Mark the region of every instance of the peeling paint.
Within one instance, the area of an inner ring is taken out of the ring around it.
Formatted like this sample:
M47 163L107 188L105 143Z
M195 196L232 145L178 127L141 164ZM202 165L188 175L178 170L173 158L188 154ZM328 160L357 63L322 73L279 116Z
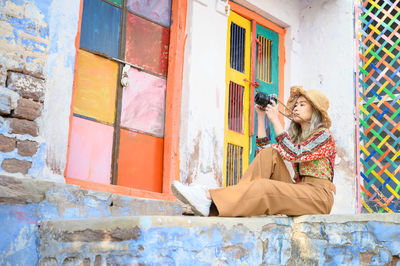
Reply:
M187 183L185 184L190 184L196 179L199 160L199 156L200 142L202 133L200 131L197 133L197 137L194 140L193 146L193 150L189 155L187 160L186 161L186 167L187 171L186 176L182 176L182 182Z
M361 217L353 215L339 217L331 216L328 221L324 215L308 216L303 216L301 220L284 217L223 218L185 217L135 217L113 218L100 220L88 219L83 223L79 221L52 221L43 223L40 235L49 244L41 248L42 258L75 258L81 260L101 256L105 259L116 259L120 264L143 263L168 264L189 265L194 263L198 265L214 265L218 262L224 265L321 265L329 264L338 265L359 265L361 261L368 261L374 265L379 265L397 261L398 252L392 248L387 248L389 243L394 246L396 239L386 242L377 238L378 231L370 230L366 225L370 220L380 223L387 218L392 221L381 227L391 226L398 229L400 225L396 221L398 214L389 217L381 214ZM117 229L122 231L128 228L137 228L141 233L137 239L128 241L122 245L111 241L106 237L101 241L97 237ZM70 235L80 232L85 232L90 228L98 233L94 239L91 234L80 242L71 243L62 240L64 235ZM329 241L330 237L343 238L348 241L340 243L333 243ZM360 232L359 238L351 237L354 231ZM146 219L147 225L143 226L142 220ZM284 226L279 224L288 224Z

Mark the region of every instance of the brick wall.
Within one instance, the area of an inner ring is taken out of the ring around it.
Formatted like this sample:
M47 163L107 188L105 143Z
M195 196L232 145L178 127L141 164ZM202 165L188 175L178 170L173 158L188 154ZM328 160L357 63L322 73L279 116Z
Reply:
M48 142L61 143L66 146L68 134L68 119L71 96L74 65L69 62L74 61L74 38L76 34L61 30L61 23L67 29L63 19L70 19L68 15L63 16L62 12L72 12L71 18L75 19L79 12L75 10L79 4L80 0L67 3L75 8L73 12L62 6L68 1L39 0L26 0L20 1L10 0L8 1L0 1L0 150L0 172L22 177L29 177L49 179L55 171L59 177L61 181L65 163L61 163L58 167L48 167L53 171L47 171L47 177L43 174L46 167L46 161L52 161L47 158ZM58 73L54 73L54 68L57 64L68 65L68 69L64 68ZM65 51L64 46L72 47L68 56L64 56L57 47ZM53 152L62 158L66 157L66 148L60 152L53 148ZM58 42L58 35L70 36L64 43ZM46 132L49 124L56 128L56 131ZM53 105L49 109L49 92L51 92ZM46 113L56 113L51 119L46 119ZM66 125L62 127L55 122L58 118ZM57 114L58 110L68 110L63 114ZM54 79L59 80L63 85L53 83ZM60 90L69 95L59 95ZM57 23L53 22L55 17L58 17ZM62 99L62 101L54 101L54 99ZM72 22L72 28L77 27ZM63 76L70 80L63 80ZM62 135L63 139L58 138ZM68 108L59 108L64 106ZM51 65L53 69L49 69Z
M34 77L32 74L26 74L11 70L7 70L2 72L5 76L5 83L0 93L0 113L1 117L0 144L0 152L2 153L1 170L10 173L18 173L27 174L33 163L32 157L36 155L40 146L39 133L39 125L38 121L42 114L44 94L44 86L45 82L43 78Z

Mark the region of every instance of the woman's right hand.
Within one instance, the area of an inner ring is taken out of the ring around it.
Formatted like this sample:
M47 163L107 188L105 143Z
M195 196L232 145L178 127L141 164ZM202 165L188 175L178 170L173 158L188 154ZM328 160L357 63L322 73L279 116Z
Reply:
M265 113L266 115L265 109L263 109L260 105L256 104L255 107L256 112L259 118L264 118Z

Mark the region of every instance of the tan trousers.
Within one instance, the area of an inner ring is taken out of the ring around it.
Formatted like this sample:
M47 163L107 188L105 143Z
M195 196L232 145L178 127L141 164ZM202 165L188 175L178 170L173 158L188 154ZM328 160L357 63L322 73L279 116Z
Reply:
M269 147L263 150L258 154L245 172L242 178L237 185L216 189L210 190L211 197L218 210L220 216L230 217L245 216L255 216L265 214L285 214L291 216L310 214L329 214L333 204L333 192L335 192L335 187L331 181L327 180L310 177L303 177L299 183L293 183L289 173L279 153L274 149Z

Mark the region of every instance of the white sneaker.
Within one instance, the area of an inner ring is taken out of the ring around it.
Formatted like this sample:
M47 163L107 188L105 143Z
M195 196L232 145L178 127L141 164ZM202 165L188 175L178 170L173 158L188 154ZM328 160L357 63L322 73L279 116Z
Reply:
M189 204L192 208L193 212L197 215L204 216L209 216L210 208L211 204L211 200L207 198L206 193L206 187L194 184L189 186L185 185L178 181L174 181L171 185L172 191L177 198L185 204Z

